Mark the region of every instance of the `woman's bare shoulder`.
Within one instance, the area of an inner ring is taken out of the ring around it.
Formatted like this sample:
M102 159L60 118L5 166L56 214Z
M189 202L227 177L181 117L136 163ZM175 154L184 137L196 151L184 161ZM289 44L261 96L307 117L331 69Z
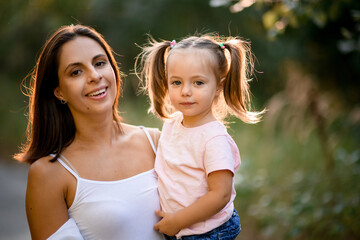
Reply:
M121 125L125 133L141 133L143 132L142 128L146 128L147 130L151 132L155 132L160 133L160 130L157 128L148 127L142 126L137 126L125 123L122 123Z
M53 162L49 161L53 158L50 156L46 156L39 159L38 159L31 164L29 170L29 175L45 175L49 174L51 170L54 166Z
M66 222L68 218L67 207L65 200L67 186L66 184L67 178L58 161L51 162L52 156L47 156L37 160L30 165L28 176L26 199L26 210L31 234L33 239L45 239L57 230L62 224Z
M55 161L56 162L49 161L54 157L50 156L45 156L35 161L31 164L29 168L28 175L29 180L33 181L34 182L38 182L43 184L50 183L48 184L55 183L52 181L59 181L62 177L63 173L66 173L62 169L59 162Z
M140 130L140 126L136 126L131 124L125 123L121 123L121 126L125 133L136 131Z
M160 131L158 128L144 127L143 125L142 127L129 124L122 123L122 127L126 135L137 137L140 137L147 141L147 139L143 129L141 128L145 128L150 135L153 140L157 141L159 137L161 132Z

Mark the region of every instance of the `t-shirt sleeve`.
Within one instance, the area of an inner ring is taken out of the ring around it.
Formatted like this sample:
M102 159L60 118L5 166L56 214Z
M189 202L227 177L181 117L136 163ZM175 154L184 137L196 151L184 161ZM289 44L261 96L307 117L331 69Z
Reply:
M228 136L224 135L220 135L213 138L206 143L205 149L204 160L204 164L205 170L207 175L214 171L223 170L230 170L234 175L240 165L240 158L239 151L234 141Z

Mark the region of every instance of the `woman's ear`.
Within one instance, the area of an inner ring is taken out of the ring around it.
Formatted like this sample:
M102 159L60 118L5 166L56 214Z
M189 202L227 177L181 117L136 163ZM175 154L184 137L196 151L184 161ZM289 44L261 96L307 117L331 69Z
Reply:
M61 101L61 100L65 100L63 96L59 87L59 86L54 89L54 94L57 99Z

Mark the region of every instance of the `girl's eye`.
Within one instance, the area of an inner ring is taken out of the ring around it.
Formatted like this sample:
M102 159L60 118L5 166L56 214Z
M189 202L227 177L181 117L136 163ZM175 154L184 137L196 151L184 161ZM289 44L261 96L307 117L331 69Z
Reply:
M176 85L177 86L181 84L181 82L179 81L174 81L173 80L172 85Z
M205 83L201 81L195 81L194 84L198 86L203 85Z

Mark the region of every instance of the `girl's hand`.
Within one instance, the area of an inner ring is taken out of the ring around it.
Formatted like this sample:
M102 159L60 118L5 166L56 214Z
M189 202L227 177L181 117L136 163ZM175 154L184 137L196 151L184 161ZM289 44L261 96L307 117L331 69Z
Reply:
M162 217L162 221L161 219L156 225L155 223L154 229L160 232L169 236L173 236L178 233L181 229L177 225L175 214L170 213L166 213L162 211L158 210L155 211L155 212L158 216Z
M155 223L154 229L169 236L173 236L178 233L182 229L184 229L196 223L204 221L217 213L224 208L231 198L232 191L233 173L228 170L220 170L209 173L207 180L209 189L206 194L198 199L191 205L180 210L175 213L166 213L162 211L156 211L156 214L163 219L156 224Z

